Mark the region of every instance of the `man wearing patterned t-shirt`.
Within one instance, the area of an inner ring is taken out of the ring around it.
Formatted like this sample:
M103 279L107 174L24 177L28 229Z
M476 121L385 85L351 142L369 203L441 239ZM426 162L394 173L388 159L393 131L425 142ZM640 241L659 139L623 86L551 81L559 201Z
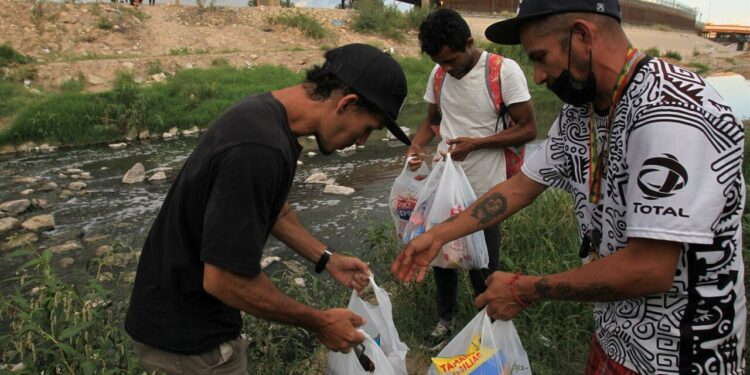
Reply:
M586 374L674 374L681 373L742 374L745 370L746 303L742 254L741 220L745 199L745 186L741 170L744 140L744 128L723 99L695 73L648 56L631 47L620 25L621 15L618 0L523 0L516 17L493 24L485 31L489 40L503 44L521 44L534 64L535 82L544 83L566 103L544 143L525 163L521 173L492 189L461 214L421 235L407 245L391 267L401 280L422 279L429 264L444 243L501 221L525 207L549 186L569 191L573 196L584 264L580 267L553 275L535 276L496 272L488 279L488 290L476 299L477 306L486 306L490 317L509 320L540 299L594 302L595 331L590 350Z

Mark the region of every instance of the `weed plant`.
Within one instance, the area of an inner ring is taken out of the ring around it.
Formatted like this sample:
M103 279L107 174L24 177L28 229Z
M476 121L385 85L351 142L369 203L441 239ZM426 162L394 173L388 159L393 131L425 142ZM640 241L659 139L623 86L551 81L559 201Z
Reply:
M162 64L160 60L151 60L146 63L146 70L147 74L151 75L161 73L163 72L163 69Z
M665 57L676 60L677 61L681 61L682 59L682 57L680 53L676 51L671 50L667 50L663 57Z
M3 67L26 64L30 62L30 58L20 53L16 50L8 43L0 44L0 67Z
M63 81L60 85L60 92L75 93L81 92L85 88L87 83L83 73L79 71L76 77Z
M649 56L656 57L660 57L661 55L661 54L660 50L656 47L651 47L645 50L644 49L644 53Z
M330 33L322 23L312 16L306 14L296 10L294 11L286 11L274 16L267 17L267 23L276 24L299 29L306 37L318 40L326 38Z
M92 277L86 285L78 286L61 280L52 267L53 254L49 249L39 253L26 249L5 256L12 257L32 257L22 265L16 275L3 280L1 287L12 292L3 294L0 298L0 319L7 324L8 330L0 335L0 358L3 363L15 364L22 363L24 373L70 374L133 373L137 370L137 359L132 353L130 340L123 330L124 304L112 301L112 292Z
M16 82L8 82L0 80L0 118L2 118L13 115L30 103L35 99L39 97L39 95L35 95L25 88L23 85Z
M710 67L705 64L695 61L691 62L690 61L687 65L688 67L695 68L695 72L698 74L703 76L710 71Z
M97 24L97 27L104 30L109 30L113 28L113 24L112 23L108 18L104 17L100 17Z
M429 14L429 8L424 10L417 7L406 13L402 13L395 4L391 5L385 5L382 0L359 0L354 3L355 14L352 19L352 26L353 30L361 33L378 34L397 41L403 40L404 33L410 30L417 29L426 16Z

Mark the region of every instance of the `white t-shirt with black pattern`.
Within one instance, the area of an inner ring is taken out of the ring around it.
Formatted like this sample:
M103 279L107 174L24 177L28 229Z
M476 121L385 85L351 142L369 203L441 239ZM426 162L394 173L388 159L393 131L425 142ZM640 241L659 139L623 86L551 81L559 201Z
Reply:
M625 366L642 374L744 374L746 310L741 221L745 199L745 184L741 173L744 141L743 126L720 96L696 74L658 59L651 59L640 63L617 107L613 123L606 176L602 184L603 196L598 211L589 201L589 106L564 106L547 139L523 166L523 173L537 182L569 191L573 195L580 236L593 227L600 228L603 235L598 257L606 257L625 247L630 237L645 238L680 242L683 246L672 288L667 292L621 301L595 304L594 314L597 338L608 356ZM594 115L600 145L606 140L606 118Z

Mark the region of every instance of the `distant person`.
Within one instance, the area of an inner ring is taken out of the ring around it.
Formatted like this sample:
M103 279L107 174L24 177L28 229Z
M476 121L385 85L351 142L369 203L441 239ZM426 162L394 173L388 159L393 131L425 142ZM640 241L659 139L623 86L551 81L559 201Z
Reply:
M155 5L155 0L149 0L149 5Z
M346 309L337 308L323 311L300 303L279 291L262 269L260 263L267 237L271 234L314 264L316 273L326 271L345 287L360 290L369 284L369 266L357 258L341 255L316 238L304 228L286 200L292 185L301 148L297 137L314 135L322 153L327 154L354 144L363 145L372 131L386 127L402 142L409 144L409 139L395 122L407 93L407 83L402 69L394 59L371 46L351 43L325 53L325 63L309 70L302 84L244 98L226 111L201 138L171 187L143 247L125 324L142 364L147 370L170 373L247 373L247 344L240 336L242 324L240 310L257 317L304 328L315 334L328 349L345 352L365 339L356 328L364 324L363 318Z
M521 173L491 189L463 212L409 242L391 267L403 281L420 280L444 243L497 224L530 204L549 186L564 189L572 194L583 265L552 275L524 275L497 271L487 279L488 289L474 301L493 318L507 321L542 299L594 302L594 328L586 374L743 374L745 370L747 310L744 279L742 221L746 190L742 172L744 128L725 101L697 74L659 59L650 57L631 46L621 26L620 3L616 0L523 0L515 18L492 24L485 32L487 39L500 44L521 44L534 65L535 83L544 84L565 103L542 146L525 162Z
M505 180L508 172L505 150L510 147L520 146L536 137L536 123L525 76L516 62L498 55L479 50L474 43L468 24L457 12L449 9L440 9L430 14L420 26L419 39L421 48L436 64L429 77L424 97L428 104L427 115L420 125L407 153L412 169L417 169L425 156L423 149L435 135L430 125L438 125L442 139L437 148L436 156L450 152L452 157L464 170L475 193L479 196L496 184ZM437 290L438 323L428 338L430 348L436 352L448 342L453 332L453 319L456 312L457 292L457 270L433 267ZM498 225L483 230L489 255L489 269L472 270L468 273L476 296L486 289L485 280L492 272L498 270L501 233ZM520 155L517 161L522 162Z

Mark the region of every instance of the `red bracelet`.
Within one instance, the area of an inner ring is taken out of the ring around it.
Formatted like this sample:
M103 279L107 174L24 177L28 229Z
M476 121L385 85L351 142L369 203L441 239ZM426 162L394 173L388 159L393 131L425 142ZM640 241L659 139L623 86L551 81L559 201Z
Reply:
M507 284L510 285L511 292L517 304L524 308L527 308L531 306L531 304L523 301L518 295L516 289L515 282L519 279L522 274L520 272L516 272L512 278Z

